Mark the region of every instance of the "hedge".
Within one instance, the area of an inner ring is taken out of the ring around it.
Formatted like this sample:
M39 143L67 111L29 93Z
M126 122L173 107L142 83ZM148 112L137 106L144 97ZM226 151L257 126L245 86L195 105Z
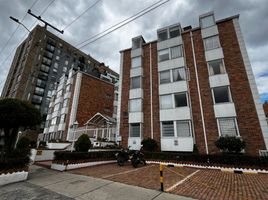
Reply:
M28 166L30 160L28 156L26 156L24 157L10 158L2 160L0 160L0 171L6 170L19 169L24 168Z
M54 153L55 156L54 160L62 160L60 161L69 160L83 160L100 159L115 159L115 153L119 152L117 151L105 151L87 152L79 152L61 151L57 151L55 152Z
M231 165L238 167L243 166L256 166L268 168L268 157L256 157L240 154L227 154L205 155L201 155L189 153L184 153L162 152L145 152L145 157L146 159L167 161L188 162L208 164Z

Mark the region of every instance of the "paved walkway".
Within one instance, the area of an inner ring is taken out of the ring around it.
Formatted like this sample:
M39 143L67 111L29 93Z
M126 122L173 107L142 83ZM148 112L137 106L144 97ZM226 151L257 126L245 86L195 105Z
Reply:
M27 181L8 185L1 187L0 192L1 200L24 199L48 200L57 199L62 200L60 199L95 200L137 200L169 200L190 200L190 198L183 197L166 193L161 193L160 191L147 189L115 182L107 180L62 172L53 171L48 169L37 166L30 166L30 173Z

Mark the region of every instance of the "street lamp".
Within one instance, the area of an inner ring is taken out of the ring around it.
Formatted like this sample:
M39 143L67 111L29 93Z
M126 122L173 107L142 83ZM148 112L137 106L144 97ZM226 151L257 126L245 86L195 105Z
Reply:
M22 132L20 130L17 135L16 142L15 141L15 146L14 147L16 148L18 142L21 136Z
M14 21L20 25L22 25L30 34L30 30L16 18L15 18L11 16L10 15L10 19Z
M73 152L74 148L75 136L75 130L77 129L78 125L77 119L73 124L72 126L72 130L73 134L72 137L73 135L72 144L71 152Z

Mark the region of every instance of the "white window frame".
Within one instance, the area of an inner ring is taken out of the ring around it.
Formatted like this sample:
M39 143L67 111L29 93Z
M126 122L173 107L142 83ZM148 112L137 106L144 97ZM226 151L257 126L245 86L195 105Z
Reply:
M165 41L169 39L171 39L170 34L170 29L173 29L178 27L180 32L179 36L176 37L180 37L182 33L181 25L180 24L176 24L174 25L173 25L169 27L164 28L157 30L157 38L158 42ZM167 39L165 40L159 40L158 35L158 33L162 32L165 31L167 32ZM173 38L175 38L174 36Z
M185 92L181 92L173 93L173 104L174 108L189 107L189 101L188 92L187 91ZM187 106L182 106L176 107L175 95L177 94L186 94L186 96Z
M137 89L142 88L142 76L135 76L135 77L131 77L130 80L130 89ZM133 78L137 78L138 77L140 77L140 87L137 87L133 88L132 84L132 80Z
M174 120L175 131L176 129L175 133L176 131L176 137L181 138L190 138L191 137L192 139L193 135L192 130L192 125L191 120L176 120L175 122ZM184 137L186 136L179 136L177 130L177 122L188 122L189 126L190 136Z
M237 120L237 118L235 117L222 117L220 118L216 118L217 125L219 137L222 137L220 136L224 137L221 133L220 125L219 120L220 119L226 119L233 118L234 119L237 133L238 134L234 137L241 137L240 134L238 125Z
M222 58L213 60L207 62L207 67L209 76L215 76L223 74L227 74L227 73L224 60L225 59ZM216 60L221 60L222 61L224 73L218 74L216 74L210 75L210 67L209 62L218 61Z
M131 67L132 69L142 67L142 56L138 56L131 58ZM137 59L140 58L140 65L136 66L133 66L133 60L136 59Z
M129 99L128 105L128 109L129 113L142 112L143 108L143 99L141 98L135 98L133 99ZM132 111L130 110L131 104L130 106L132 100L133 101L138 101L139 99L140 103L140 108L138 110Z
M162 70L164 71L160 71L159 74L159 85L168 84L173 82L173 77L172 70ZM169 72L169 76L170 82L162 83L161 82L161 75L160 74L164 72Z
M142 136L142 123L129 123L129 133L128 137L131 138L141 138ZM140 126L140 132L138 137L132 137L131 134L131 124L139 124Z
M174 109L174 95L172 94L166 94L164 95L160 95L159 98L159 104L160 110L163 110ZM161 105L161 97L163 97L164 96L171 96L171 107L167 108L162 108Z
M221 86L212 88L211 89L212 94L213 102L214 105L219 104L233 103L233 101L231 93L230 86L228 85L223 85L225 86ZM215 100L214 90L212 89L216 88L220 88L218 87L227 87L228 89L229 102L226 102L216 103Z
M174 122L176 121L170 120L166 121L162 121L160 122L161 136L163 138L172 138L176 137L176 133L175 124ZM163 122L171 122L172 121L173 122L173 126L174 134L173 136L164 136L163 133Z
M203 43L205 51L215 50L216 49L221 48L221 43L220 42L219 35L212 35L214 36L207 37L203 39ZM210 38L214 38L213 37L217 38L218 43L218 47L214 48L207 49L205 41Z
M200 18L200 23L201 29L203 29L211 27L215 25L216 25L215 17L214 14L209 14L211 15L207 15ZM203 27L202 19L209 18L207 17L212 17L213 19L214 24L209 26Z

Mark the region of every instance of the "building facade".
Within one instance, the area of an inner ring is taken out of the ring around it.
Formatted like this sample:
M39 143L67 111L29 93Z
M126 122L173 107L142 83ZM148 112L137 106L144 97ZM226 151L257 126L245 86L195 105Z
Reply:
M118 75L108 73L98 78L87 73L79 71L70 70L68 76L62 76L59 82L53 91L43 134L39 134L39 140L45 141L56 140L71 141L73 138L73 126L77 121L78 125L78 130L81 130L96 113L100 113L108 118L111 118L115 115L114 110L114 106L116 106L116 101L114 100L115 88L114 84L118 81Z
M240 28L238 15L215 21L214 13L210 12L199 17L200 27L194 28L190 26L182 28L179 23L157 30L158 40L146 43L142 36L137 37L132 39L132 48L121 51L121 61L119 86L118 121L118 133L121 137L123 146L130 146L134 149L139 149L143 139L152 138L158 142L161 151L173 151L192 152L195 143L201 154L213 154L219 152L214 143L221 136L234 136L241 137L246 143L245 152L252 155L258 155L260 150L266 150L268 143L268 129L262 106L259 100L258 93L253 73L250 64Z
M10 69L1 95L4 98L16 98L30 101L36 108L40 109L43 119L43 123L41 128L44 128L44 123L48 111L49 103L51 98L55 83L59 82L60 78L63 74L67 75L69 70L72 69L79 70L100 78L101 75L105 76L106 70L111 74L115 74L109 68L105 67L103 63L100 63L89 55L84 53L45 29L45 28L38 25L31 32L28 36L17 49Z

